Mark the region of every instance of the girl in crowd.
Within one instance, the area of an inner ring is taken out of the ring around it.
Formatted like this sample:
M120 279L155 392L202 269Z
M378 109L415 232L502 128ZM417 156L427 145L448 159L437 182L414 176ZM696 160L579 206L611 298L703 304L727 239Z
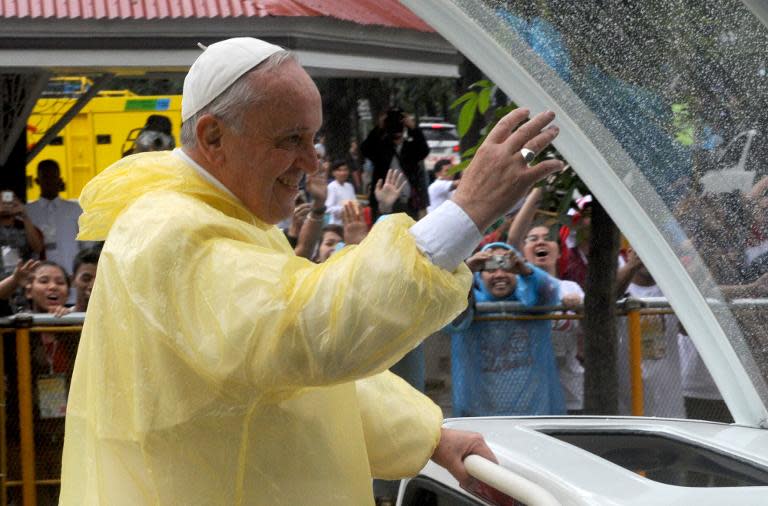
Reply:
M66 411L69 383L74 365L78 336L74 333L39 332L31 335L32 367L35 408L35 431L36 447L41 449L38 458L38 463L42 473L41 479L54 479L60 475L61 455L64 432L64 418ZM42 261L36 266L27 282L25 292L32 313L63 314L68 311L64 305L69 297L70 281L64 269L54 262ZM51 490L51 494L56 494L57 490Z
M545 271L553 278L557 279L557 266L560 259L560 245L556 228L544 221L535 221L534 217L542 200L543 192L537 187L531 191L510 227L508 238L510 243L520 248L527 261ZM584 398L583 390L584 370L579 359L579 349L583 339L582 330L577 319L552 320L552 342L557 362L560 381L563 391L568 414L582 414ZM579 284L573 281L558 279L559 298L564 306L575 307L583 302L584 293Z

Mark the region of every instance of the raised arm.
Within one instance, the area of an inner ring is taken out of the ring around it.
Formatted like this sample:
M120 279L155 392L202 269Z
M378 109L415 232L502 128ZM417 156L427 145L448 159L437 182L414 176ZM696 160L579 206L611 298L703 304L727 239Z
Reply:
M294 251L296 255L309 259L314 251L317 244L321 238L325 212L326 212L325 203L327 195L327 185L324 174L319 170L316 173L307 177L306 190L312 198L310 211L306 219L302 225Z
M543 194L541 187L536 187L531 190L519 212L516 214L509 228L507 242L520 251L522 251L526 233L530 230L531 225L542 200Z

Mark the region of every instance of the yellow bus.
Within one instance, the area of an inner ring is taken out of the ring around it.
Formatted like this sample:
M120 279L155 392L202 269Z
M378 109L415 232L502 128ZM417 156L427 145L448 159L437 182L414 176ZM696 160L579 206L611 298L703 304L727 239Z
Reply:
M149 96L138 95L128 90L100 91L26 167L27 191L27 201L39 199L39 188L35 183L37 164L44 159L53 159L59 163L65 187L61 197L76 200L86 183L98 173L120 158L133 147L133 142L150 115L163 115L171 121L173 139L178 146L180 125L181 95ZM61 78L52 80L48 89L37 102L29 118L27 127L28 149L32 149L51 126L75 104L78 96L85 92L91 83L87 78Z

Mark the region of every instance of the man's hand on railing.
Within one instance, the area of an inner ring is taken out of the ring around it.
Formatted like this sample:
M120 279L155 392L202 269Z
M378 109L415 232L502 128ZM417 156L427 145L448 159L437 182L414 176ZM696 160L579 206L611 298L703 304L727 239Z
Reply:
M440 441L431 458L436 463L450 472L462 486L467 487L472 478L467 472L464 465L464 460L468 455L476 454L498 464L497 459L486 443L482 435L478 433L442 428Z

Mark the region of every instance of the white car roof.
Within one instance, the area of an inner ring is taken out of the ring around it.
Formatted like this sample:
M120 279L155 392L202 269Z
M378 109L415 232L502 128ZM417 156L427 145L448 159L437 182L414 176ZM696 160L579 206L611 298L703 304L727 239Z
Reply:
M768 496L768 486L706 488L675 486L651 480L576 446L547 435L544 431L581 432L618 432L656 435L693 444L753 465L768 474L768 432L748 427L698 421L620 417L539 417L533 418L492 417L484 418L449 419L444 427L481 432L503 467L546 490L564 506L608 505L613 504L625 506L654 504L710 506L762 504ZM442 468L430 462L421 473L460 491L456 481Z

